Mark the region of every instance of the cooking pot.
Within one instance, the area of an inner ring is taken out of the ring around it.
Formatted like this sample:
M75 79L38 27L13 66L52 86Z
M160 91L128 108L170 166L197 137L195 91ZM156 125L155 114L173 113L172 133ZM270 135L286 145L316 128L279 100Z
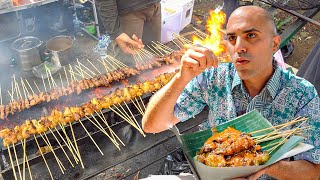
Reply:
M74 60L73 43L75 39L75 37L71 36L57 36L52 38L47 41L46 46L47 50L45 54L50 58L52 63L57 66L64 66L69 64Z
M11 48L13 50L17 60L17 64L22 70L27 71L33 70L32 69L32 67L36 66L42 63L40 56L39 49L39 47L43 42L39 39L35 37L29 36L25 36L27 37L23 37L16 40L12 43Z

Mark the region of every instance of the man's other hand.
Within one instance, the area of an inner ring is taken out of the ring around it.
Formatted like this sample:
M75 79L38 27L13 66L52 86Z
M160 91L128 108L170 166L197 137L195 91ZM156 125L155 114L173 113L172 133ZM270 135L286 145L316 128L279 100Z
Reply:
M144 48L144 44L143 44L141 39L140 39L135 35L133 35L132 39L125 33L123 33L119 35L115 40L118 45L122 50L124 52L128 54L135 54L134 48L135 49L139 49Z
M200 46L196 46L186 45L185 48L188 48L187 49L186 53L182 56L180 68L180 78L187 82L188 82L196 76L200 74L202 72L207 68L212 67L218 67L218 62L217 58L212 51L204 47Z

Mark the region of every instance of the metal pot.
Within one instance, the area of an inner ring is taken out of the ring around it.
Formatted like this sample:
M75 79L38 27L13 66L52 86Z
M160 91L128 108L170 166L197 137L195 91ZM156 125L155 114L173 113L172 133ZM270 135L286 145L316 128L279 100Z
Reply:
M15 51L15 54L17 58L17 62L18 66L20 66L22 70L27 71L33 70L32 69L32 67L36 66L42 63L40 56L39 49L39 47L43 42L39 39L35 37L30 36L26 36L18 39L13 42L11 46L11 49Z
M59 65L64 66L70 63L74 60L73 43L75 39L75 37L71 36L57 36L52 38L47 41L46 46L47 50L48 50L46 54L50 56L51 62L56 65L59 66Z

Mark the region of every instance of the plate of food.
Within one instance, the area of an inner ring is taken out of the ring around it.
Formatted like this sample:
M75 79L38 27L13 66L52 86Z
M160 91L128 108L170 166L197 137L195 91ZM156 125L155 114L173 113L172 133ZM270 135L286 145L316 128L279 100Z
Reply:
M303 139L303 135L310 127L306 126L307 118L300 117L287 123L281 124L274 126L257 111L253 111L222 124L212 129L186 134L180 134L178 139L182 144L182 148L193 168L201 180L213 179L218 180L225 180L240 177L246 177L260 170L281 160L295 155L302 152L310 150L313 146L299 142Z

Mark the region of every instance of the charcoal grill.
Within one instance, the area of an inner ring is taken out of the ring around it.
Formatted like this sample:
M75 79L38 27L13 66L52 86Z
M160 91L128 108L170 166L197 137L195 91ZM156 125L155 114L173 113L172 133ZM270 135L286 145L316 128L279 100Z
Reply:
M79 163L77 166L73 160L75 167L72 167L59 145L51 133L47 131L46 133L56 154L66 169L64 175L60 170L58 165L52 153L48 152L44 156L55 179L86 179L99 173L139 154L173 136L171 133L156 135L149 135L156 138L145 138L135 129L125 121L115 114L110 109L106 109L102 111L108 122L113 130L126 145L119 151L104 134L86 119L82 119L81 121L94 139L104 154L103 157L88 136L79 122L74 122L72 126L76 139L85 169L83 169ZM47 103L46 108L50 113L52 109L65 106L69 106L79 105L90 100L95 94L99 93L104 95L118 87L123 86L121 82L112 83L112 88L101 87L82 92L81 96L75 95ZM38 148L34 138L28 138L26 144L26 151L33 179L51 179L51 178L41 155L37 154ZM9 118L16 120L15 124L21 124L25 119L38 118L45 113L41 104L15 114ZM169 65L144 72L138 76L129 78L128 81L134 83L152 78L158 75L175 69L176 65ZM2 148L0 152L1 158L0 162L1 172L4 179L14 179L13 172L10 163L9 153L7 148ZM23 149L21 143L16 143L15 148L18 156L20 169L22 169ZM130 102L129 107L138 121L141 121L141 116ZM54 131L60 142L70 158L73 157L62 140L57 136L57 132ZM152 94L150 93L142 96L143 103L147 103ZM64 126L69 137L72 137L70 126ZM39 137L37 139L41 147L47 144ZM16 162L14 162L16 172L19 177ZM26 178L30 179L28 171L26 168ZM3 126L7 123L13 123L10 121L6 121L1 124ZM95 115L102 126L103 124L100 118ZM14 155L13 148L10 148L12 154ZM103 128L108 129L104 124ZM62 134L61 129L57 130Z

